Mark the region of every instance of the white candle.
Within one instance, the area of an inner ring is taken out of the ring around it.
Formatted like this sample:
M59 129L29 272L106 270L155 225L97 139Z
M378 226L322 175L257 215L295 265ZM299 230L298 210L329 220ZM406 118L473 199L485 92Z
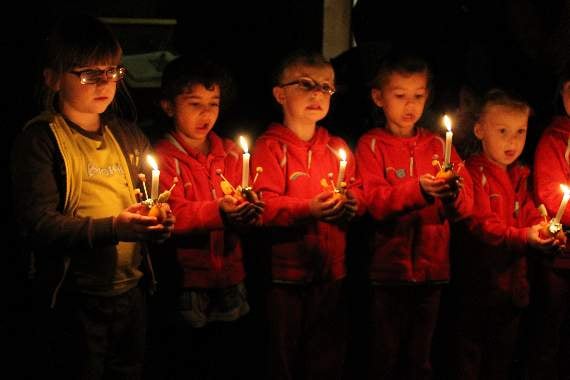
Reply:
M446 135L445 145L444 158L444 167L448 166L450 163L451 150L452 140L453 134L451 130L451 119L446 115L444 115L443 120L445 126L447 130Z
M560 221L563 215L564 215L565 209L570 198L570 190L566 185L562 184L561 183L560 187L564 194L559 208L557 213L553 221L555 223L560 223Z
M158 198L159 188L159 180L160 172L158 169L157 163L151 155L147 155L147 161L152 168L153 168L152 172L151 193L151 199L155 200Z
M242 136L239 137L240 145L241 145L244 152L243 154L243 158L242 163L243 161L242 172L242 188L246 188L248 187L249 179L249 165L250 155L248 152L248 145L246 139Z
M339 151L340 160L339 167L339 172L338 176L337 187L341 186L340 185L344 180L346 165L347 165L346 154L345 150L341 148Z

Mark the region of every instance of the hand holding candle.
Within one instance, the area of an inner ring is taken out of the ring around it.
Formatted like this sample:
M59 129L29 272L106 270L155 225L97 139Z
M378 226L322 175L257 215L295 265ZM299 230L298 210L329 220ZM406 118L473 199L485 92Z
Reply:
M160 172L157 165L155 160L154 159L151 155L147 155L147 161L152 168L153 168L152 172L151 193L151 199L155 200L158 198L159 190L159 180Z
M451 150L452 140L453 134L451 130L452 125L451 120L447 115L444 115L443 120L443 122L447 130L446 135L445 143L444 160L444 168L448 167L450 163Z
M557 213L553 221L553 222L558 223L560 223L561 219L564 214L567 205L570 198L570 188L563 184L561 184L560 187L564 194L560 205Z
M347 159L345 150L341 148L342 149L339 149L340 162L337 184L337 188L340 188L341 184L344 180L345 172L347 164Z
M244 152L243 155L242 179L242 188L245 188L244 189L248 187L249 179L249 165L250 155L248 152L248 145L246 139L242 136L239 137L240 145L241 145Z

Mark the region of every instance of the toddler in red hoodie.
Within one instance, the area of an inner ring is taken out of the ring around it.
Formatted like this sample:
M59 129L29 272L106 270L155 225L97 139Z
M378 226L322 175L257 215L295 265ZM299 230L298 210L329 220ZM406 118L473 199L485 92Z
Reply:
M241 184L242 166L242 150L231 140L221 138L212 130L218 118L221 103L229 91L230 78L226 71L214 62L181 56L170 62L164 70L160 105L172 124L172 130L154 145L159 158L161 188L170 188L176 176L179 182L172 190L169 203L179 222L168 245L174 246L174 254L169 256L167 251L158 246L157 259L157 275L162 299L172 294L174 298L174 332L162 336L169 336L174 340L169 344L175 364L169 367L176 371L176 378L191 376L192 372L200 378L223 378L222 371L239 371L239 358L243 351L244 336L240 336L240 320L249 310L244 283L245 274L238 231L240 227L257 224L263 209L263 204L255 200L248 202L224 193L220 183L224 177L234 186Z
M263 175L259 178L257 187L266 205L263 217L264 225L270 228L271 264L271 283L268 293L268 319L270 326L271 379L340 378L345 350L341 283L346 273L345 262L345 228L360 206L358 187L354 184L355 162L349 148L343 139L333 136L317 122L326 116L335 87L334 72L331 64L318 53L300 52L288 56L277 70L273 94L283 113L283 123L274 123L257 139L253 155L255 166L263 166ZM338 177L340 171L344 172L344 179ZM349 187L345 192L343 184Z
M372 256L368 274L371 285L371 319L369 367L370 379L428 379L431 373L430 348L437 317L442 287L449 279L448 245L450 236L449 220L468 214L471 210L472 200L470 177L466 170L460 171L463 181L459 184L435 177L437 170L431 161L444 156L444 140L418 125L430 92L430 71L426 62L421 58L403 53L392 53L381 63L372 85L371 96L375 105L383 111L385 123L382 127L371 129L360 138L356 150L357 161L368 211L374 220L374 233L371 237ZM460 158L452 148L450 161L460 170Z
M451 351L452 379L508 379L518 334L519 323L522 312L529 302L529 292L526 257L530 247L548 250L553 247L553 239L539 234L545 223L540 215L527 188L530 172L528 167L517 161L523 150L525 144L530 107L526 102L503 90L493 89L486 94L476 112L476 118L473 128L474 135L480 143L481 151L466 159L466 166L472 176L474 200L472 216L454 225L452 237L452 278L451 287L455 309L452 318Z
M567 328L570 322L570 251L568 247L558 255L544 256L537 259L534 267L536 275L532 277L532 292L531 309L536 320L533 325L531 343L529 347L529 379L563 379L570 378L570 364L568 359L570 352L570 333ZM543 133L538 143L535 153L534 183L537 202L544 204L550 216L555 216L562 201L561 183L570 186L570 63L568 63L561 73L557 94L557 106L556 115ZM570 213L567 208L560 221L566 230L570 224Z

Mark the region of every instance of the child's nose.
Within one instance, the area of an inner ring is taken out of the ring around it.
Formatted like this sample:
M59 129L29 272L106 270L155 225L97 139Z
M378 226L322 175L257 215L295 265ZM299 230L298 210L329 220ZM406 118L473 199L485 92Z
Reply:
M405 110L407 111L412 111L416 104L415 103L412 99L408 99L405 104Z

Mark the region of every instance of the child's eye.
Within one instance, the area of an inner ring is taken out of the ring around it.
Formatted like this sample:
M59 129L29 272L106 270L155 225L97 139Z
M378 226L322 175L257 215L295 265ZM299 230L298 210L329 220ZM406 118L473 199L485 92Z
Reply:
M499 131L500 134L504 135L506 133L506 129L504 128L500 128Z
M517 131L519 135L526 134L526 129L520 129Z
M415 97L415 99L420 100L424 98L425 96L425 94L416 94Z
M219 107L219 103L210 103L210 105L209 103L210 107L214 107L218 108Z

